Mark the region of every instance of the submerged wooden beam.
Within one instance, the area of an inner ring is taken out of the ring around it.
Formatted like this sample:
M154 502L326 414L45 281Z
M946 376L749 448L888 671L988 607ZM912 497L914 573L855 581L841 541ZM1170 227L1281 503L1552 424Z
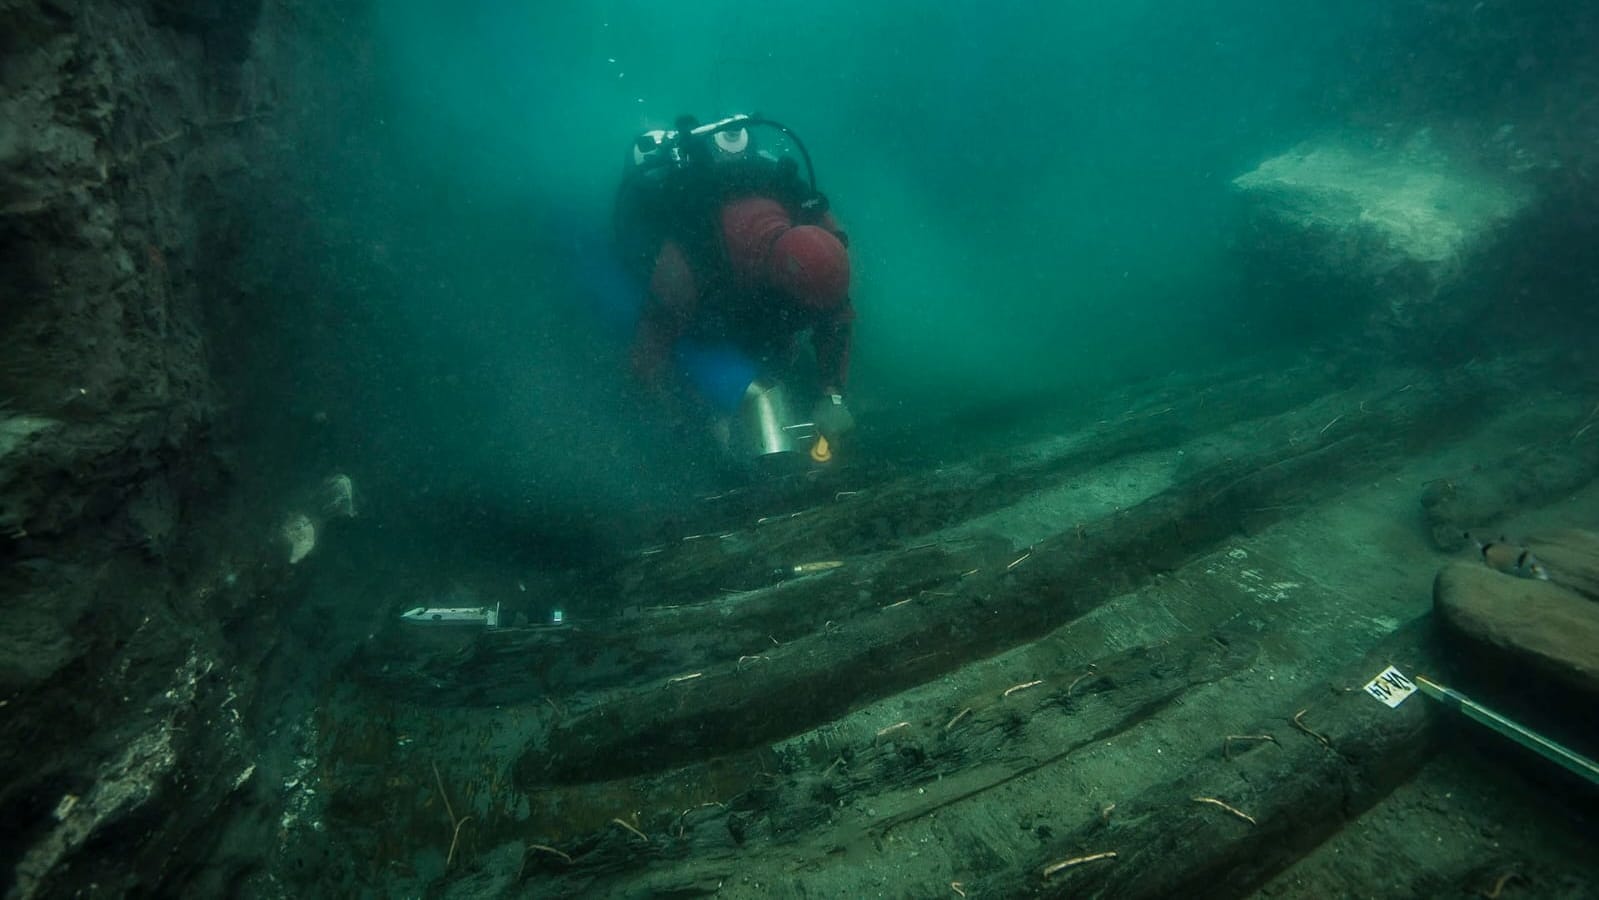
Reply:
M1334 377L1317 365L1290 373L1273 372L1202 384L1184 393L1170 388L1107 401L1117 412L1064 436L952 466L902 476L889 465L852 475L852 490L837 491L827 482L796 482L737 490L688 512L680 524L690 529L587 581L587 607L626 610L604 620L576 618L566 633L510 629L464 646L441 647L402 632L407 640L371 643L351 668L350 677L405 702L457 707L501 705L661 678L708 660L754 653L753 646L769 646L768 635L785 642L857 612L859 590L834 591L830 582L814 580L774 588L772 573L780 566L817 559L848 559L846 577L858 588L907 596L949 559L967 558L972 547L936 543L934 535L1091 473L1096 467L1125 456L1180 446L1251 423L1248 431L1276 430L1278 443L1289 443L1297 408L1338 389Z
M760 666L742 670L731 657L697 666L693 682L660 681L602 696L596 706L564 720L526 752L516 766L517 781L525 787L612 778L672 768L707 755L747 750L835 717L861 702L897 692L969 661L1036 638L1152 577L1208 552L1242 528L1257 527L1341 491L1356 476L1391 465L1393 457L1469 426L1481 411L1481 386L1467 378L1445 379L1371 402L1362 417L1276 444L1242 447L1150 499L1034 545L1025 565L1013 566L1015 553L971 559L972 567L900 606L897 598L871 598L771 652Z
M603 830L569 844L574 860L535 859L527 872L550 896L575 896L601 889L668 893L715 881L732 872L793 864L795 836L804 836L812 854L874 840L880 848L905 826L936 816L958 835L963 815L984 822L991 792L1050 767L1070 767L1077 752L1088 752L1168 710L1191 689L1234 673L1254 659L1253 645L1200 635L1154 648L1139 648L1099 660L1092 690L1062 680L1020 708L997 703L948 730L922 715L882 738L835 749L840 758L824 767L783 767L735 798L671 816L645 810L646 829L659 836L650 846L632 846ZM1405 626L1313 688L1283 695L1280 711L1242 729L1260 739L1226 749L1218 732L1216 753L1204 756L1178 776L1106 805L1100 815L1004 861L986 855L987 875L962 885L970 896L1232 897L1266 881L1412 777L1435 753L1446 712L1418 694L1391 710L1360 688L1392 663L1408 674L1437 670L1442 658L1429 616ZM882 814L862 824L838 824L831 810L868 803ZM654 778L633 783L645 797Z
M1183 897L1237 897L1262 883L1414 775L1436 750L1439 721L1448 713L1417 694L1392 710L1362 690L1365 684L1392 663L1409 675L1433 671L1442 659L1429 615L1402 627L1361 659L1339 670L1328 684L1284 699L1280 715L1254 723L1247 730L1276 739L1203 760L1177 778L1117 802L1114 815L1059 836L1012 867L971 884L973 895L1144 898ZM1114 860L1057 868L1060 862L1097 852L1115 852Z
M931 694L904 708L905 720L876 729L816 736L742 762L751 770L749 787L722 802L672 805L683 784L704 780L694 767L626 781L625 792L642 806L641 826L658 837L648 848L613 840L603 825L558 838L574 851L572 860L544 857L529 864L542 891L555 895L598 891L602 886L633 893L673 893L727 870L735 848L741 863L793 853L793 838L804 834L815 849L878 841L897 828L985 798L1017 780L1068 761L1073 754L1132 730L1180 702L1190 689L1236 674L1255 662L1258 645L1245 635L1225 629L1104 655L1084 667L1046 673L1021 690L969 686L959 698ZM542 788L554 808L583 803L590 786ZM865 822L835 820L838 809L867 804L878 813ZM538 823L553 841L553 823Z

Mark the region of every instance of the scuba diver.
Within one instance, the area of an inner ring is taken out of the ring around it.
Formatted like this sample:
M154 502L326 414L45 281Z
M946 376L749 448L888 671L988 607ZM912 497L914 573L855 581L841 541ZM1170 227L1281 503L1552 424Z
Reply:
M817 186L807 150L789 129L768 119L740 114L703 125L685 115L669 130L652 130L636 137L628 152L615 210L615 239L625 273L645 294L631 349L631 367L636 378L656 395L689 403L710 424L719 444L736 458L775 461L809 456L816 464L830 461L834 445L855 425L845 399L853 321L847 240ZM803 385L815 392L808 421L796 414L789 397ZM801 337L808 331L813 354L805 356Z

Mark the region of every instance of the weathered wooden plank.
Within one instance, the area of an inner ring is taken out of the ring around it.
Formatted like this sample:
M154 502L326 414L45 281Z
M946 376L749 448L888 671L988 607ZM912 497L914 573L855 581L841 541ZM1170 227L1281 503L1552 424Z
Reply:
M1251 422L1251 433L1277 415L1286 444L1294 407L1336 388L1325 372L1306 369L1292 378L1254 374L1183 395L1170 391L1143 397L1124 412L1066 438L902 478L880 467L820 481L794 480L729 492L684 515L679 525L689 530L592 580L592 589L625 608L618 617L576 622L563 632L510 629L450 648L412 640L373 643L351 667L352 678L410 701L456 706L501 704L671 676L706 659L744 655L770 645L767 634L783 642L859 611L861 583L874 596L908 596L929 585L926 572L943 572L970 556L962 546L944 542L936 552L906 550L937 539L928 536L1015 503L1020 498L1062 484L1124 456L1174 445ZM774 572L797 563L839 557L850 561L846 574L857 590L837 591L818 579L778 586Z
M727 870L734 851L744 862L804 840L818 848L876 841L897 827L973 799L1041 769L1063 763L1074 752L1127 731L1178 701L1190 688L1234 674L1254 661L1258 646L1250 639L1223 631L1105 655L1082 669L1049 674L1048 681L1030 687L992 691L960 701L959 706L921 709L905 723L827 747L825 754L797 752L745 762L774 770L755 777L750 788L722 803L645 813L639 824L652 835L651 842L618 840L608 825L562 843L572 862L546 852L529 860L527 873L545 893L575 895L605 882L637 889L642 882L661 890L682 890ZM692 772L679 771L634 781L631 794L648 797L672 794L674 783L698 780ZM868 826L837 827L832 821L837 808L867 802L881 813Z
M1428 385L1370 406L1367 415L1339 434L1262 447L1215 463L1182 483L1139 504L1037 544L1024 561L989 558L895 610L869 606L771 652L763 665L743 670L731 660L694 669L694 678L616 692L595 708L565 720L517 765L517 780L524 785L581 781L671 768L706 754L734 752L774 740L839 715L852 704L898 691L965 662L1040 636L1159 572L1172 570L1244 528L1282 517L1294 507L1335 494L1356 475L1391 464L1392 455L1470 422L1479 403L1474 384L1461 380Z
M1338 671L1329 685L1306 691L1284 707L1281 716L1255 723L1250 732L1272 734L1277 741L1246 744L1225 758L1220 754L1176 778L1118 804L1112 817L1053 839L1043 851L1030 854L1026 863L967 886L972 897L1042 896L1083 898L1234 897L1258 885L1412 776L1435 750L1439 719L1447 714L1418 695L1392 711L1361 691L1362 685L1392 662L1411 675L1435 670L1442 657L1429 616L1404 626L1362 659ZM1099 853L1116 855L1050 871L1061 862ZM1235 811L1194 798L1211 798L1232 807Z

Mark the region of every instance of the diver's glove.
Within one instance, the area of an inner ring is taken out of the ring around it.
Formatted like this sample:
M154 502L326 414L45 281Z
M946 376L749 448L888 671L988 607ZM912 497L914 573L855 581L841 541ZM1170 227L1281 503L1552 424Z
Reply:
M854 419L846 404L842 395L837 393L829 393L820 398L813 409L812 420L817 431L831 443L837 443L839 439L854 428Z

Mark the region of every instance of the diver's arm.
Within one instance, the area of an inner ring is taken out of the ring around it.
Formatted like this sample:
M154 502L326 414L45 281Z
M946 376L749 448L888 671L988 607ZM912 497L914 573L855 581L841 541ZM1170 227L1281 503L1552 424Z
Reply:
M674 317L668 314L652 301L640 317L635 333L630 355L630 364L633 375L641 383L647 386L659 386L662 380L662 374L673 347L681 331Z
M630 362L635 377L647 385L660 387L663 371L677 341L685 331L697 305L697 289L695 279L685 256L675 242L667 241L658 252L651 276L647 302L636 327Z
M818 364L819 387L824 395L843 394L846 389L853 335L854 309L851 301L847 299L839 309L826 315L813 327L812 340Z

